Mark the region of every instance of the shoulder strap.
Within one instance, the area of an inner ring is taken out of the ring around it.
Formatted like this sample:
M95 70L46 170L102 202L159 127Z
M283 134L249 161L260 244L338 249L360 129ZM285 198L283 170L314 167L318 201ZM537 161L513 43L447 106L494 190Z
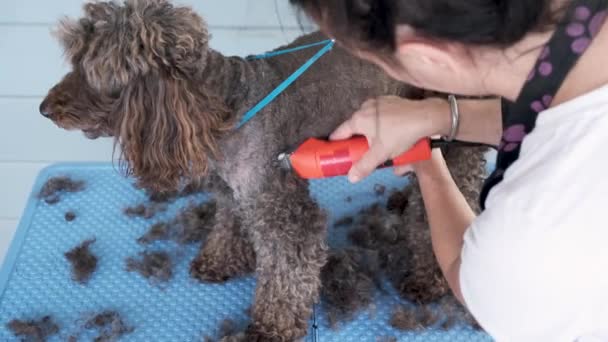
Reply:
M505 170L518 159L524 138L535 128L537 118L539 114L551 106L554 97L561 87L564 81L599 31L606 19L607 15L608 0L580 0L573 1L549 42L543 49L540 56L523 87L519 97L514 103L503 99L503 134L497 158L496 169L488 179L481 193L481 207L485 209L485 201L491 189L502 181Z

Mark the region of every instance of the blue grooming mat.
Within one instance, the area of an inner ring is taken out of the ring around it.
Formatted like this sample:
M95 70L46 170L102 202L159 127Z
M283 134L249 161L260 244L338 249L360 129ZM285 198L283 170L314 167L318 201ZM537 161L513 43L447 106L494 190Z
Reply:
M166 212L158 213L153 219L127 218L122 209L147 201L145 194L134 188L132 180L123 177L109 164L57 164L42 171L37 180L0 274L0 341L18 341L6 328L6 323L13 319L36 319L50 314L61 329L59 334L52 337L48 341L64 341L70 336L80 332L83 320L96 313L107 310L116 310L136 330L120 339L124 341L175 341L180 342L201 341L204 336L215 337L223 319L231 319L244 328L248 322L247 310L251 305L255 287L255 278L251 277L232 280L222 285L202 284L189 276L189 264L198 250L197 246L180 248L170 242L155 243L151 249L170 251L176 261L173 276L168 283L153 283L136 274L125 271L125 259L145 250L136 241L154 222L171 220L180 209L192 201L202 202L208 199L203 194L181 199L172 204ZM397 331L388 325L391 311L400 300L397 295L389 291L378 295L372 312L363 312L352 321L335 330L328 327L325 314L317 307L306 341L375 341L380 337L395 337L400 341L492 341L487 335L462 326L450 331L431 330L419 333ZM332 220L355 214L359 210L379 201L385 201L392 188L402 188L406 183L405 179L392 176L390 169L378 172L360 184L350 185L344 177L311 182L311 190L319 203L330 211ZM97 238L90 250L99 257L97 270L85 286L72 281L70 267L62 254L89 238ZM64 175L87 183L83 192L64 194L60 203L50 206L36 196L48 178ZM343 245L346 241L344 231L330 229L331 245ZM378 184L386 186L387 190L381 197L373 189ZM65 221L64 214L72 210L77 216L73 222ZM84 332L79 341L90 341L93 337L92 332Z

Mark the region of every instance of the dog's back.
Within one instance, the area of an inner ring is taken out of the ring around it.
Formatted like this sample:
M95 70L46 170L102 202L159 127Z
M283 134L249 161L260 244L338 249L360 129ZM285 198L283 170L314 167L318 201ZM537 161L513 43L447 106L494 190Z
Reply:
M262 114L268 118L261 119L271 121L273 125L280 125L286 129L280 132L286 137L286 144L299 143L310 136L323 137L328 135L341 123L350 117L366 100L385 95L409 96L415 92L413 87L392 79L376 66L353 55L338 45L322 57L289 88L280 97L273 108ZM269 64L272 69L276 70L281 79L285 79L318 51L321 47L304 50L291 54L274 57L260 62ZM328 38L317 32L300 37L288 46L278 48L278 50L322 41Z
M349 118L366 100L380 96L391 95L414 97L422 91L392 79L379 68L354 56L339 46L335 46L332 50L319 59L299 78L293 84L238 131L232 133L220 144L223 154L231 157L217 164L226 178L235 178L234 183L250 183L242 179L263 179L274 172L268 168L280 153L295 147L310 137L325 138L343 122ZM244 107L240 109L241 115L288 77L323 47L319 47L249 62L249 67L258 78L248 85L248 93L252 94ZM319 42L328 39L320 33L313 33L301 37L290 44L277 50Z

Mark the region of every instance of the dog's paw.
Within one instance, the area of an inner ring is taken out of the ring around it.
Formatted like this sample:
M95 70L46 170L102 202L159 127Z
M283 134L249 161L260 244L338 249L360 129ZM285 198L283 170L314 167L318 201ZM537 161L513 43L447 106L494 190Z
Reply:
M191 263L190 270L190 275L194 278L200 281L210 283L221 283L225 282L231 278L229 274L215 267L201 258L197 258Z

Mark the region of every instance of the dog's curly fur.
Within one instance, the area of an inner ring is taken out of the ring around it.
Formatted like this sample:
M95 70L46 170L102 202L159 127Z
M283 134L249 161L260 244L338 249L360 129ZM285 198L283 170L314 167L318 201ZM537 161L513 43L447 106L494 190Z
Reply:
M332 250L329 254L328 260L321 272L321 296L330 325L335 327L339 321L349 320L359 311L365 309L371 305L373 301L375 289L380 287L380 275L377 252L358 248L346 248L338 250Z
M122 4L107 2L93 2L85 5L81 20L63 20L56 33L72 65L72 70L62 81L52 88L40 107L42 113L62 128L82 130L87 137L113 136L121 156L123 169L137 178L140 186L158 192L177 191L182 182L199 181L211 184L217 201L216 220L205 244L191 266L191 275L205 282L219 282L255 271L258 277L255 303L252 309L252 323L246 332L248 341L289 341L305 336L313 304L319 297L320 271L326 260L326 216L310 196L306 182L289 173L279 170L274 163L278 154L301 143L309 137L324 137L345 120L367 99L383 95L415 97L420 91L390 79L376 67L358 59L338 47L321 59L291 87L240 130L233 129L244 113L315 53L314 49L264 60L249 61L238 57L226 57L208 47L207 24L189 8L174 6L165 0L127 0ZM320 41L326 38L317 32L295 40L293 46ZM465 161L451 160L464 174L471 166ZM428 250L422 257L432 259L432 251Z
M330 320L347 319L369 305L374 289L371 285L372 276L383 272L402 298L415 305L397 311L392 323L403 330L413 330L425 328L435 324L439 316L443 320L442 328L448 329L456 323L462 323L477 327L477 323L464 307L453 296L436 260L433 252L430 232L425 214L422 195L416 179L412 176L412 184L403 190L393 192L388 199L385 207L377 204L362 210L354 219L348 235L351 241L356 247L330 254L330 260L322 270L322 293ZM458 148L445 148L443 152L459 187L474 210L479 211L477 200L485 174L484 147L466 149ZM367 261L360 255L374 255L374 267L370 268ZM437 306L436 310L429 311L430 306Z
M381 266L395 287L403 298L419 304L433 303L449 293L449 286L442 274L433 252L431 237L421 192L415 177L412 177L412 183L407 189L393 193L389 198L386 208L376 205L364 210L349 235L351 241L357 246L377 251L379 254ZM479 207L477 200L486 173L484 154L486 149L482 147L469 148L445 147L443 152L453 177L469 204L478 213Z
M406 190L393 193L389 198L386 209L377 205L367 209L360 215L359 220L348 236L355 245L376 251L380 254L381 266L395 287L403 298L419 304L426 304L436 301L449 293L449 287L434 256L429 228L421 192L416 179L413 175L411 184ZM454 180L474 211L479 212L478 198L481 187L486 174L484 153L487 149L483 147L467 148L449 147L442 150Z

